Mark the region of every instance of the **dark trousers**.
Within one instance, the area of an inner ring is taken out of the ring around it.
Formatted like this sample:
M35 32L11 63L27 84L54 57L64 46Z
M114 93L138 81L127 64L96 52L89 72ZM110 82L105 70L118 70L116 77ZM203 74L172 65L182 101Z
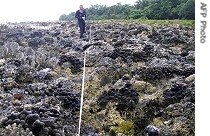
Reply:
M80 29L80 38L83 38L83 33L85 33L85 25L86 25L84 20L82 19L83 20L78 20L78 24Z

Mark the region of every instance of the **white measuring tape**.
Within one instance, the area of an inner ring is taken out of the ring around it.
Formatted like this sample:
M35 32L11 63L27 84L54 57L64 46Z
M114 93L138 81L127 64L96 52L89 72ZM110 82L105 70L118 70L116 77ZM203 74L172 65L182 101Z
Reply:
M88 50L89 49L85 50L84 54L84 58L83 73L82 86L81 97L80 108L79 123L78 133L77 136L80 136L81 131L81 127L82 115L83 102L84 94L85 80L85 71L86 59L86 55L88 51ZM90 27L89 44L91 41L91 30L92 24Z

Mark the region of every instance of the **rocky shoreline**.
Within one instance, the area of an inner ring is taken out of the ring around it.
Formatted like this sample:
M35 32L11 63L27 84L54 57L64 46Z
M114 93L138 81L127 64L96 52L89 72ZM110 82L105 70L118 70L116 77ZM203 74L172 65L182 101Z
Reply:
M150 135L148 136L166 135L177 136L175 135L194 136L195 102L195 33L194 26L150 25L134 23L120 22L105 23L87 22L87 29L86 38L82 40L78 39L79 35L78 26L72 22L24 22L22 23L9 23L0 25L0 109L1 113L0 118L0 135L20 136L49 136L75 136L78 130L78 125L82 79L84 50L87 50L85 89L82 122L82 135L87 136L101 136L105 135L132 136ZM92 36L89 40L90 26L92 32Z

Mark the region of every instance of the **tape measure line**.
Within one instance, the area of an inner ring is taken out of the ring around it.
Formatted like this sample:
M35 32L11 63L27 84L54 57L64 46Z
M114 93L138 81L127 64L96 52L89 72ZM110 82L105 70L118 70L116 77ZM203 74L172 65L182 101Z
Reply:
M88 52L88 48L86 51L85 49L84 56L83 73L82 84L81 97L80 108L79 123L78 134L76 135L80 136L81 130L81 126L82 116L83 102L84 94L85 80L85 75L86 69L85 71L86 60L86 56ZM90 27L89 42L90 44L91 40L91 35L92 37L91 33L91 30L92 24Z

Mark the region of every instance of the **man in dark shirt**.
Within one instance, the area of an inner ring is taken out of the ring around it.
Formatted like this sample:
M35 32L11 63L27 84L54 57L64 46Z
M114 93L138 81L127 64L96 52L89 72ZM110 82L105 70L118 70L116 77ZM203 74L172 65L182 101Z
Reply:
M83 5L80 5L79 8L80 9L76 11L75 18L79 19L78 20L78 24L80 29L80 38L83 38L83 33L85 33L85 28L86 26L85 21L86 17L86 13L83 7Z

